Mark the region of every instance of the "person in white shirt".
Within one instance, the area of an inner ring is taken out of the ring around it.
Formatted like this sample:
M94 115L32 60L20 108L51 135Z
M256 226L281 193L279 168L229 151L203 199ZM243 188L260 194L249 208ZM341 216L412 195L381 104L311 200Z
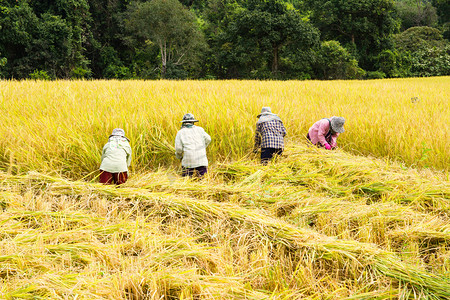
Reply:
M175 139L175 153L177 158L181 159L182 169L182 176L196 176L203 177L207 172L208 160L206 154L206 149L211 142L211 138L202 127L195 126L194 123L199 121L195 119L194 114L188 113L183 116L181 129L178 132Z
M132 151L127 137L126 139L124 130L120 128L115 128L103 148L102 153L99 178L101 183L106 184L114 184L118 185L126 182L128 177L128 167L130 166L132 157Z

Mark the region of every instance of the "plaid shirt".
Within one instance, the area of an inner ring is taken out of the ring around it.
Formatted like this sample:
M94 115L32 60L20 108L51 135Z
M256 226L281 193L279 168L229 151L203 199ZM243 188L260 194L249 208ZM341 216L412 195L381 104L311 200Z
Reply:
M206 147L211 143L211 138L205 131L202 127L194 126L190 127L184 127L178 131L175 140L175 144L176 156L178 159L182 159L182 166L186 168L196 168L202 166L208 166L208 162L206 154Z
M284 137L286 134L286 130L282 122L278 120L272 120L266 122L260 123L256 125L255 143L254 148L256 149L260 147L263 148L267 148L284 149Z

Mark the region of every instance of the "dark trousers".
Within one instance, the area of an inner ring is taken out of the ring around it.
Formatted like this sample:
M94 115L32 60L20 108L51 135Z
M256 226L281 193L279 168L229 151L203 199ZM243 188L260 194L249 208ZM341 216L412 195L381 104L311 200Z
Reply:
M265 165L272 159L274 155L281 155L283 151L283 149L271 148L261 148L261 162L264 166Z
M100 170L101 172L99 177L100 183L107 184L115 184L117 185L125 183L127 180L128 176L127 172L111 173L106 171Z
M192 168L188 168L182 167L182 176L185 177L187 176L192 177L194 176L199 177L203 177L207 172L207 167L205 166L199 166L201 167Z

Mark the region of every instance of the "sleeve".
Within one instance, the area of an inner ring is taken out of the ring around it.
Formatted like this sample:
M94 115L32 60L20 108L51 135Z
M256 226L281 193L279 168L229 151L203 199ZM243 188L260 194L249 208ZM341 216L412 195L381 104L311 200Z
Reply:
M329 130L329 125L327 120L327 122L323 122L321 121L319 125L318 132L318 139L321 145L323 146L328 143L327 142L325 138L325 137Z
M285 137L287 133L286 130L286 129L283 123L281 121L281 132L283 137Z
M106 143L103 148L102 151L101 161L103 161L103 158L104 160L106 154L106 150L108 146L108 143Z
M176 136L175 141L175 154L177 159L182 159L183 157L183 145L182 143L180 131L179 131Z
M259 148L260 148L261 144L261 134L259 126L257 124L256 128L255 135L254 152L255 151Z
M206 132L206 131L203 130L203 134L205 143L205 147L208 147L209 143L210 145L211 139L210 134L209 136Z
M129 144L124 148L127 150L125 150L127 154L127 166L129 167L131 165L132 157L132 150L130 145Z
M335 148L337 145L337 138L339 135L339 133L335 133L337 134L332 135L331 140L331 144L329 145L333 148Z

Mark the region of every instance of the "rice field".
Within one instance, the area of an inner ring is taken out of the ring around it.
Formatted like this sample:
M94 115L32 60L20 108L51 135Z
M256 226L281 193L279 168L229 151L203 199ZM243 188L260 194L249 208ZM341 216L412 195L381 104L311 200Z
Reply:
M204 81L179 82L175 81L0 81L0 114L2 118L0 150L0 299L377 299L450 299L450 236L449 125L448 77L397 80L310 82ZM179 164L174 157L173 143L182 115L191 111L214 140L207 152L211 162L207 176L202 180L189 180L179 176ZM130 180L119 188L99 184L97 178L101 149L114 127L122 127L130 138L134 154ZM284 155L267 166L261 166L251 151L256 117L262 106L268 106L283 119L289 135ZM314 120L335 115L346 117L346 132L338 138L339 149L332 152L307 146L304 136Z
M401 162L407 167L425 167L448 171L450 164L449 136L450 112L449 95L450 77L364 81L290 81L286 82L268 81L60 81L53 82L33 81L0 81L0 114L2 118L0 150L0 166L13 172L32 170L56 172L75 178L88 174L97 168L100 150L114 127L122 127L132 142L135 171L178 163L173 154L174 139L183 115L187 112L193 113L213 139L208 153L212 162L238 159L248 154L252 146L256 116L263 106L270 106L273 112L280 115L288 131L288 141L295 142L303 141L309 127L316 121L324 117L339 116L346 118L346 132L339 137L339 147L352 153L392 159Z

